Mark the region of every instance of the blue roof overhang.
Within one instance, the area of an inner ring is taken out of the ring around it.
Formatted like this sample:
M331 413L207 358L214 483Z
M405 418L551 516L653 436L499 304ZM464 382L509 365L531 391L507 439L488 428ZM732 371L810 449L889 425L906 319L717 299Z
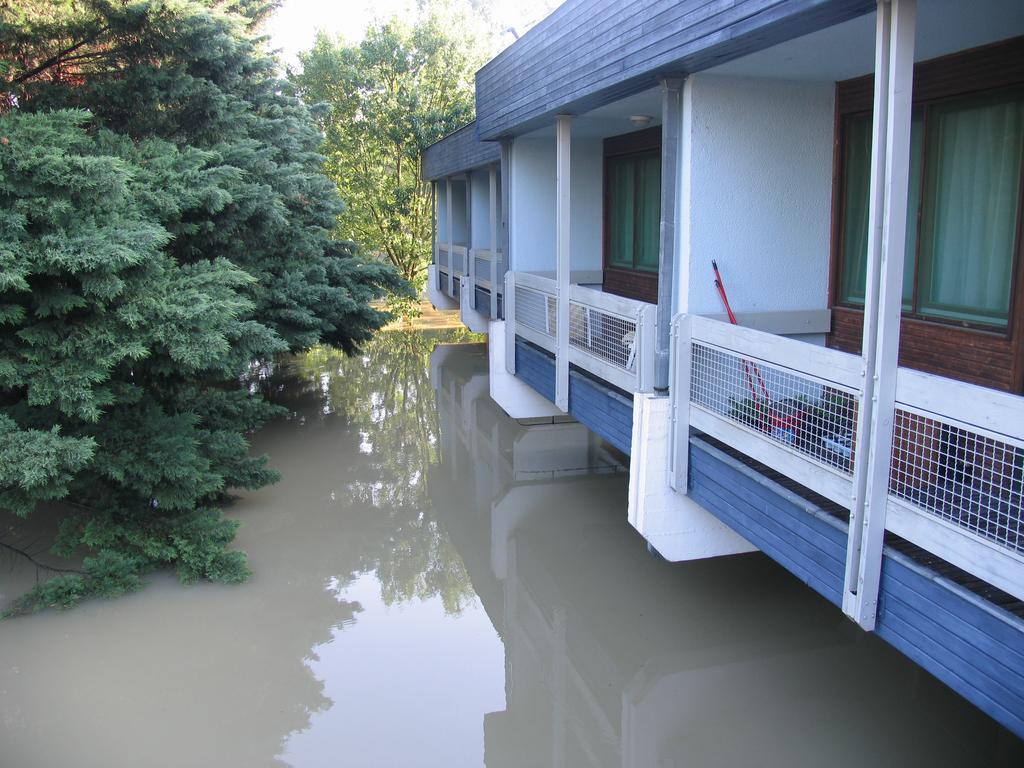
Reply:
M499 163L500 159L500 144L496 142L484 142L478 140L475 122L470 124L452 133L424 149L421 154L421 177L425 180L434 180Z
M657 85L659 77L697 72L874 11L877 0L650 0L628 3L617 0L569 0L476 73L477 138L486 141L521 134L550 123L556 114L580 114Z

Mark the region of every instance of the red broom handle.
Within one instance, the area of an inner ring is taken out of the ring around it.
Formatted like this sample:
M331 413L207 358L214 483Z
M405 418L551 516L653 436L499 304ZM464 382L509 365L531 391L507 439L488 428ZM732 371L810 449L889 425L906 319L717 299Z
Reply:
M715 285L726 309L727 315L731 324L738 325L735 315L730 305L718 267L716 260L712 260L713 269L715 274ZM771 403L771 398L756 363L750 362L755 374L766 402ZM756 404L758 399L753 386L748 367L748 363L744 359L744 367L751 389Z

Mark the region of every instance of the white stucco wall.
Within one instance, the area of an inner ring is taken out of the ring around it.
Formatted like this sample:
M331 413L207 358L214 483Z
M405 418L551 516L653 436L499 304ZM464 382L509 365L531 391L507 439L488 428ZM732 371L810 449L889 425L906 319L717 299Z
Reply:
M544 138L516 138L513 143L510 160L511 179L509 222L511 250L510 269L525 271L546 271L555 269L554 235L555 231L555 151L553 139Z
M510 237L512 245L511 269L529 271L555 271L555 257L556 154L554 138L535 138L516 138L511 154ZM600 270L602 261L602 189L603 155L601 139L586 138L572 140L570 175L571 191L570 236L572 270Z
M834 109L834 84L825 82L805 82L700 74L687 78L684 106L684 186L680 206L680 268L677 272L677 310L701 314L722 312L722 305L713 283L712 258L718 261L734 312L753 312L823 308L827 306Z
M470 247L488 249L490 245L490 232L491 226L490 209L489 172L487 169L473 171L471 175L471 238Z
M436 192L437 230L438 243L448 243L448 226L446 186L443 181L436 183L435 188Z
M453 243L463 245L467 244L467 214L466 183L461 180L451 182L452 210Z
M570 242L572 270L602 270L603 192L603 140L594 138L581 139L572 140L570 177L571 183Z

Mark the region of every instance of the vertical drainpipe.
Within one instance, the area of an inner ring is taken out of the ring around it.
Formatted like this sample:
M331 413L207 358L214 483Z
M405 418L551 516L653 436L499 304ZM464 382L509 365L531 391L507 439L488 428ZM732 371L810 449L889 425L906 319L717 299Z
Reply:
M913 73L916 17L916 0L879 0L877 14L874 105L869 210L868 267L862 348L863 382L857 430L854 478L843 601L843 611L867 631L875 628L890 471L902 301L902 290L909 179Z
M662 77L662 137L661 202L658 285L658 302L656 318L655 351L655 371L654 388L656 393L665 394L669 387L670 363L670 336L673 311L673 294L676 253L676 219L678 215L680 153L681 153L682 93L684 77Z
M571 143L571 117L567 115L557 115L556 120L556 292L557 299L556 372L556 392L555 405L565 413L569 411L569 307L571 262L570 239L570 165Z

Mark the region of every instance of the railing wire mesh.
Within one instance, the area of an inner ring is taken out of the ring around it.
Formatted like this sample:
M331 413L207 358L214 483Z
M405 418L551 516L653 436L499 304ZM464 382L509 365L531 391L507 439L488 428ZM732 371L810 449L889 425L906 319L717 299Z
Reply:
M483 282L489 285L491 277L491 264L489 259L478 256L476 256L474 260L475 278L478 283Z
M852 476L854 452L854 437L858 412L857 393L789 369L750 359L714 346L695 341L692 345L690 400L724 419L746 427L817 462Z
M1022 484L1024 480L1024 448L967 429L932 416L925 416L897 407L894 422L892 465L890 480L890 493L936 516L1017 552L1024 552L1024 523L1022 519Z
M553 338L557 335L557 303L555 297L532 288L517 284L515 288L515 317L516 323Z
M569 315L569 345L605 362L626 371L633 371L636 367L636 348L637 344L636 321L576 302L571 301Z

